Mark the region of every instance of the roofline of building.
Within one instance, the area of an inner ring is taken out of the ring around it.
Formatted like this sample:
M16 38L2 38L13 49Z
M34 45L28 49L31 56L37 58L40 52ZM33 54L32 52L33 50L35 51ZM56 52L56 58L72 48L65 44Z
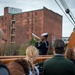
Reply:
M14 14L13 15L25 13L38 11L45 9L46 9L58 15L63 16L61 15L60 14L53 11L49 9L44 6L42 7L44 8L34 10L28 11L23 12ZM8 13L11 15L13 14Z
M12 7L7 6L3 8L13 8L22 10L23 9Z
M12 14L8 13L11 15L14 15L19 14L31 12L43 10L44 9L37 9L35 10L27 11L19 13Z
M58 13L52 10L45 7L42 8L45 9L46 9L62 17L63 16Z
M25 13L38 11L45 9L46 9L62 17L62 15L60 15L60 14L53 11L49 9L44 6L42 7L44 8L34 10L22 12L13 14L9 13L7 14L13 15ZM1 15L0 17L3 17L5 15ZM8 8L9 6L5 7L3 8ZM16 7L11 7L14 8ZM18 7L18 9L19 9L19 8Z

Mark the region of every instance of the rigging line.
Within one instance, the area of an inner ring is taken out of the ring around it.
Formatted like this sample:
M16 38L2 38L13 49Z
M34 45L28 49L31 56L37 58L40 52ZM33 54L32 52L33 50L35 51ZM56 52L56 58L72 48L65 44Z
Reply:
M66 2L64 1L66 0L60 0L60 1L66 11L67 8L68 10L69 8ZM74 21L75 18L72 12L70 10L70 13L72 17L71 17L75 25L75 19Z
M65 10L70 8L68 6L65 1L65 0L60 0L60 1L63 6Z
M75 21L73 16L70 12L69 15L74 23L75 25Z
M73 19L75 19L75 18L72 12L70 10L71 16L72 14ZM67 4L65 1L65 0L64 1L65 3L69 10L69 8ZM75 22L75 21L74 21L74 22Z
M72 12L70 12L74 20L74 25L75 23L75 18Z
M72 22L63 10L56 0L55 1L62 11L68 19L72 24L74 26L73 22Z

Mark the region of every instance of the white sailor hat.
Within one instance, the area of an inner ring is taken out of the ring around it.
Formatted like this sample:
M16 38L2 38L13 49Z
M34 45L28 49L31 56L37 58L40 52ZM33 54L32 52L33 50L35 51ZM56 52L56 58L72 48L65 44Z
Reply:
M44 33L40 35L43 36L43 37L48 35L48 33Z

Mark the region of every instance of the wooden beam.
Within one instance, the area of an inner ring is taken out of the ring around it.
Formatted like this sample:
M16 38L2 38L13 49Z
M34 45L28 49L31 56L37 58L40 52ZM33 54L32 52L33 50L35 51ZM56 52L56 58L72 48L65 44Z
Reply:
M25 56L0 56L0 61L4 63L5 64L6 64L15 60L25 58ZM51 55L47 55L45 56L38 56L37 60L33 63L35 63L42 62L46 60L47 59L51 58L53 56Z

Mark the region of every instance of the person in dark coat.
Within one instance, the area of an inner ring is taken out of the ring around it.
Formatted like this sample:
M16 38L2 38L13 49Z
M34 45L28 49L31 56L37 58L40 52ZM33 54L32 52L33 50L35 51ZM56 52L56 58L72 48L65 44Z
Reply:
M10 75L10 73L7 67L1 62L0 63L0 75Z
M42 36L41 39L40 43L38 42L36 42L35 46L39 51L39 55L46 55L48 51L49 46L49 42L47 41L48 35L48 33L44 33L40 36Z
M58 39L59 40L55 40L53 46L54 55L51 59L47 59L44 63L43 68L43 74L41 75L75 75L75 74L74 71L75 73L74 67L75 69L74 65L75 64L71 61L65 58L64 55L65 50L64 49L64 42L63 41Z

